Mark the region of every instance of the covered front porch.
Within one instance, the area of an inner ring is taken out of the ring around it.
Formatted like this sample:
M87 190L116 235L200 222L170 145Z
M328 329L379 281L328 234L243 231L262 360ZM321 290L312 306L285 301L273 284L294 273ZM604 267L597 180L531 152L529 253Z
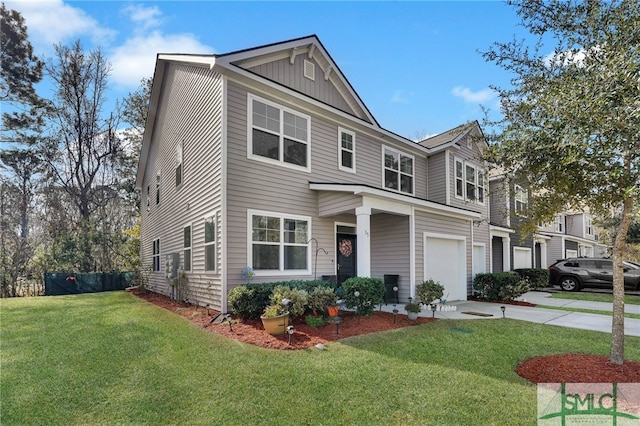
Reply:
M333 219L336 238L336 257L335 274L340 280L348 276L344 272L344 253L340 250L346 247L350 230L353 241L350 245L355 251L353 276L374 277L382 278L386 275L398 275L398 298L402 304L407 302L409 297L415 297L415 284L432 277L449 287L449 294L458 300L466 300L471 271L470 253L473 242L473 222L481 216L477 213L397 193L363 185L320 183L310 183L310 189L318 192L318 215L325 219Z

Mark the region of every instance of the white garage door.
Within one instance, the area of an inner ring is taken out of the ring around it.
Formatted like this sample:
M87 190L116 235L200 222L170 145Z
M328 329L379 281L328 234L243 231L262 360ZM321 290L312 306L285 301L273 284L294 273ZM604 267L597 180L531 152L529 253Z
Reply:
M425 280L430 278L440 282L445 287L444 296L448 300L467 300L466 265L465 240L450 237L425 235Z

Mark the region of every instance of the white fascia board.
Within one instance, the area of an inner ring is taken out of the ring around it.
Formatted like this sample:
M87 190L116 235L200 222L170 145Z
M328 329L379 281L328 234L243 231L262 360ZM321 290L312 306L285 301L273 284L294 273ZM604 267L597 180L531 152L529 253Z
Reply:
M410 205L419 210L425 210L434 213L454 217L462 218L468 220L481 218L481 214L475 212L464 210L454 207L440 204L425 200L415 198L402 194L398 194L383 190L360 185L354 185L315 183L310 183L308 187L312 190L342 192L347 192L356 195L374 197Z
M206 66L210 69L213 68L217 60L215 55L204 55L182 54L158 54L158 60L160 60L184 64L190 64L202 66Z
M511 234L516 232L514 231L516 230L509 228L496 225L490 225L490 231L498 233L499 232Z

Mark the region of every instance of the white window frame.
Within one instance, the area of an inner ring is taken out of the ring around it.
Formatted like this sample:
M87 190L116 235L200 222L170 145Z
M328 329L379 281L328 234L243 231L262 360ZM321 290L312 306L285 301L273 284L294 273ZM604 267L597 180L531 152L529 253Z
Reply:
M349 172L356 173L356 136L355 132L345 129L341 127L338 127L338 166L339 170L347 171ZM352 167L348 167L343 164L342 159L343 152L351 153L352 157ZM343 147L342 140L343 134L351 136L352 148L350 149Z
M247 108L247 124L248 128L247 133L247 140L248 144L247 149L247 158L253 160L307 172L311 172L311 117L297 111L248 93ZM306 120L306 140L286 135L286 139L306 145L306 166L302 166L284 161L284 144L285 140L284 127L284 114L285 112ZM278 159L274 159L256 154L253 154L253 128L279 137L279 148ZM264 128L253 123L253 105L254 101L259 102L279 110L279 132L273 130Z
M160 204L161 188L161 174L159 170L156 175L156 185L155 200L155 204L158 205Z
M414 195L415 191L415 171L416 165L414 156L410 155L391 147L383 145L382 148L382 187L387 190L393 191L401 194ZM398 174L397 188L386 187L386 169ZM398 166L398 170L386 167L386 157L387 153L395 155ZM411 177L411 192L406 192L401 189L401 176L407 176ZM402 171L402 157L404 157L411 160L412 169L410 174Z
M192 224L186 224L182 229L183 245L182 243L183 261L183 270L190 273L193 269L193 228ZM189 244L187 247L185 244L185 231L189 228ZM189 260L189 266L187 269L187 257Z
M585 218L585 229L586 235L591 236L593 236L593 230L592 219L590 218Z
M184 181L184 167L183 154L184 146L183 141L180 141L176 148L176 154L175 177L175 181L176 187L181 187Z
M454 190L455 198L463 200L465 199L465 180L464 173L465 169L464 165L464 161L454 157ZM460 168L460 176L458 176L458 165ZM458 182L460 185L460 193L458 193Z
M151 192L151 184L149 184L147 185L146 198L146 208L147 212L150 212L150 208Z
M472 203L480 205L485 205L487 197L486 186L487 186L486 173L483 167L481 167L473 163L465 161L459 158L454 158L454 194L457 199L462 200L468 203ZM473 182L468 182L467 178L467 167L473 169ZM474 186L473 198L471 198L467 187L468 183ZM462 194L458 194L458 183L461 187ZM460 166L462 175L458 176L458 166Z
M561 214L556 214L554 222L554 231L560 233L564 233L564 216Z
M160 239L158 238L153 240L152 241L152 271L155 272L161 272L161 264Z
M278 269L261 269L253 268L257 275L264 276L284 276L307 275L311 275L311 251L308 240L312 234L312 222L311 217L269 211L253 210L247 210L247 265L253 267L253 216L266 216L280 219L280 236L278 242L264 244L269 245L279 245L279 265ZM304 243L284 243L284 219L307 221L307 241ZM285 255L284 250L285 246L306 247L306 259L307 269L285 269L284 264L284 259Z
M204 232L203 236L204 252L204 268L205 272L216 272L217 270L217 212L209 215L204 218ZM208 268L207 261L207 250L209 247L213 247L214 253L214 261L213 268ZM209 222L213 224L213 241L206 241L207 234L206 227Z
M514 210L517 215L524 215L525 212L528 206L528 194L526 190L521 186L516 184L514 187ZM523 207L519 208L519 203L523 205Z

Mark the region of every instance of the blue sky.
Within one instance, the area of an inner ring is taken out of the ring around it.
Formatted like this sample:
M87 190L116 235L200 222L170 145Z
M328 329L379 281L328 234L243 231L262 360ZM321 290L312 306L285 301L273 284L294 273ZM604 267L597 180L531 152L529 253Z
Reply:
M315 33L383 128L409 138L437 134L470 120L482 119L481 104L498 113L497 97L489 85L507 86L510 76L493 64L485 62L477 50L487 50L493 42L525 37L514 9L501 2L486 1L464 2L407 2L403 1L349 2L137 1L22 1L5 1L6 6L22 13L37 55L44 59L53 57L53 43L69 44L79 38L87 49L100 46L112 64L110 101L121 99L138 88L141 77L152 77L156 53L224 53L309 35ZM50 88L45 84L40 87L43 96L51 97Z

